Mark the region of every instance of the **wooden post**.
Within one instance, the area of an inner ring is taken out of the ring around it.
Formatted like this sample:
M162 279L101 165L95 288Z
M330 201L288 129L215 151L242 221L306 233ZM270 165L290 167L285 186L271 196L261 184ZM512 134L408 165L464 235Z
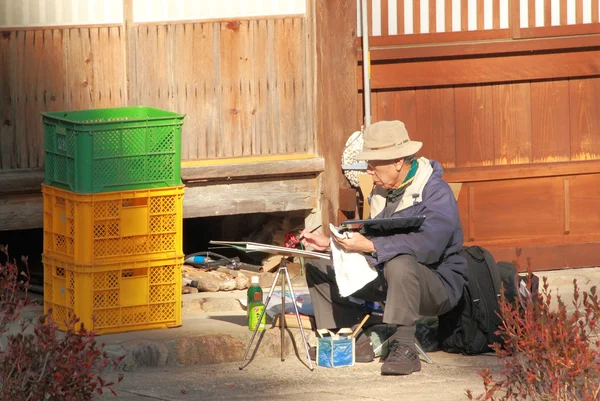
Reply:
M308 10L315 22L316 80L316 97L314 114L316 126L316 146L318 154L325 159L325 170L321 178L321 194L320 203L324 230L327 234L329 223L338 223L339 189L348 185L341 169L341 155L346 141L351 134L361 128L356 125L356 117L358 113L357 78L357 56L356 25L357 5L355 0L310 0Z

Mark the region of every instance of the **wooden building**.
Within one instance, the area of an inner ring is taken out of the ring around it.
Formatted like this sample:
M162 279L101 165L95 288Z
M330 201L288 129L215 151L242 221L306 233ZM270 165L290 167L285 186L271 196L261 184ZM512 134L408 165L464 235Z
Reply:
M187 187L184 205L186 217L319 209L325 224L337 220L340 187L348 186L340 171L340 158L345 139L363 123L362 36L359 0L306 0L197 2L189 0L24 0L19 8L10 0L0 1L0 107L0 230L42 227L40 185L43 179L44 153L40 111L145 104L185 113L182 175ZM600 0L368 0L371 120L403 119L413 138L424 141L423 155L441 161L448 181L463 183L459 201L466 242L485 245L500 259L513 260L515 246L521 246L538 269L600 265L600 111Z
M216 2L184 0L26 0L19 2L0 0L0 230L42 227L40 185L43 180L44 147L40 112L135 105L148 105L186 114L182 142L182 177L187 187L184 202L185 218L259 212L324 209L326 220L337 213L337 189L342 179L339 162L345 138L358 128L353 124L357 108L355 70L356 1L263 1L243 0ZM343 80L331 77L341 73Z

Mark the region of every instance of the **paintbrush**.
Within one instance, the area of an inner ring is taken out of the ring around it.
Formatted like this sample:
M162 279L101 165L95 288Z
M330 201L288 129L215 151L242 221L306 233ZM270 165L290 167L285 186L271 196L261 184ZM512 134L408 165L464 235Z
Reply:
M320 225L310 231L310 233L312 233L319 229L322 225ZM298 242L300 242L305 238L304 235L302 235L298 238Z

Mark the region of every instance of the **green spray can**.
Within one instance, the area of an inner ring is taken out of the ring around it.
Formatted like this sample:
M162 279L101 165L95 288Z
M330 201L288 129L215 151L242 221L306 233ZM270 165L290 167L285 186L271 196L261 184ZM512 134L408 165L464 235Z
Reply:
M264 331L266 324L266 313L263 313L265 306L262 301L262 293L255 292L254 296L254 300L250 303L249 308L249 319L248 326L251 331L253 331L258 327L258 331ZM262 314L262 320L260 318Z

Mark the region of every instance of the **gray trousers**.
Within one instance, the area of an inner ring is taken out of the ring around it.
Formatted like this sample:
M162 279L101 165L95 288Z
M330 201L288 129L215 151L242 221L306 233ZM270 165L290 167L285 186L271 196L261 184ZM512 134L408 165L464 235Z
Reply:
M376 279L351 296L368 301L385 302L385 307L383 317L383 323L405 326L414 326L416 321L422 316L438 316L449 311L450 307L447 291L438 274L426 266L419 264L412 255L399 255L386 263L383 270ZM361 321L365 315L365 309L347 299L340 296L333 266L324 260L316 259L306 263L306 277L315 313L316 324L318 329L333 329L345 327L351 327Z

